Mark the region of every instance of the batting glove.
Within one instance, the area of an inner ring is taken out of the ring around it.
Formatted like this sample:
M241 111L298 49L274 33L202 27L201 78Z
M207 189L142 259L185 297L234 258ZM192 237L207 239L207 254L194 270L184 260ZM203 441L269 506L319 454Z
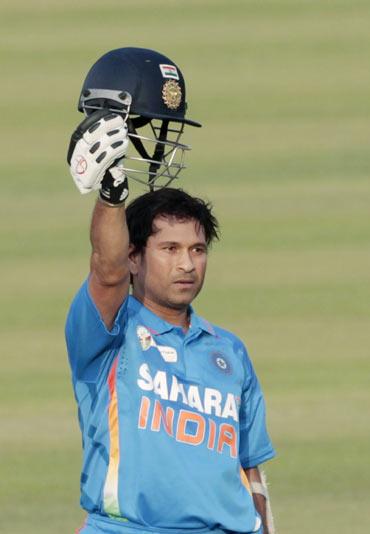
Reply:
M74 182L81 193L85 194L91 191L100 189L100 195L103 200L114 205L122 203L128 195L128 186L122 161L128 148L127 126L122 117L113 113L106 109L102 109L95 112L87 118L80 124L72 135L68 151L67 159Z

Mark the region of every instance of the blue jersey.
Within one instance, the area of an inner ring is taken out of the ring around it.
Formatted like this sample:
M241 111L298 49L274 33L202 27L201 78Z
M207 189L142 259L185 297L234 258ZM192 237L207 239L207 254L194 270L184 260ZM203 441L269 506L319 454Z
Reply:
M142 530L146 532L220 529L245 533L258 531L261 522L253 503L247 479L242 468L253 467L273 457L274 451L266 430L264 401L258 381L243 344L232 334L210 324L191 311L190 327L186 333L179 327L168 323L150 311L130 295L118 311L112 330L107 330L91 297L86 281L72 303L66 326L66 337L83 441L83 465L81 477L81 505L95 521L104 521L104 532L115 533Z

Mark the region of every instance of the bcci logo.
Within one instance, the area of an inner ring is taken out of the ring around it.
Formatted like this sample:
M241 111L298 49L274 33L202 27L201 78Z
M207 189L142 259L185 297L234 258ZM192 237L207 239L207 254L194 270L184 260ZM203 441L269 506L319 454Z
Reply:
M223 353L219 352L213 352L211 356L212 356L212 360L214 364L218 369L226 374L231 374L232 370L231 364L227 361Z
M182 97L182 93L181 88L178 82L173 80L169 80L164 83L162 90L162 98L165 104L169 109L176 110L180 106Z

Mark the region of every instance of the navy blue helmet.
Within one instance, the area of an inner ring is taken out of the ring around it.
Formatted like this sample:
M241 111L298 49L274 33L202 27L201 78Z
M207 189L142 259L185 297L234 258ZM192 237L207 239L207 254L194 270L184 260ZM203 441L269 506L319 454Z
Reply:
M184 130L184 125L201 126L198 122L185 118L187 108L185 82L179 67L167 57L153 50L128 47L113 50L103 55L90 69L84 82L79 100L78 109L88 115L97 109L106 108L122 115L127 122L129 137L137 153L133 154L129 152L126 157L125 168L128 176L142 183L149 184L150 188L166 186L174 180L185 166L183 161L185 151L191 149L188 145L181 144L179 140ZM149 130L149 135L142 133L142 129ZM149 176L149 180L143 180L143 175Z

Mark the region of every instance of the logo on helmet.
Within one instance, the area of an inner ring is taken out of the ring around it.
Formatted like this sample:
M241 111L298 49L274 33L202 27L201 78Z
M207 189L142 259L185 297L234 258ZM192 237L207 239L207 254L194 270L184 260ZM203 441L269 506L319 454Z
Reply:
M160 64L159 66L163 77L166 78L171 78L177 80L179 80L179 75L177 69L174 65Z
M168 80L163 86L162 91L162 98L165 104L169 109L176 110L180 105L182 97L181 87L176 81L172 80Z

